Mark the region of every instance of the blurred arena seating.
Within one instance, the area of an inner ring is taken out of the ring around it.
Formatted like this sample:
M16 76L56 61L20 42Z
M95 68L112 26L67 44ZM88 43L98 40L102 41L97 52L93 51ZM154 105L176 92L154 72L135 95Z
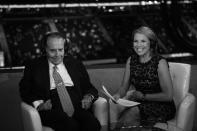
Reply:
M26 60L35 58L40 56L41 54L41 48L40 41L44 34L49 31L49 30L45 24L40 21L25 21L25 23L24 23L20 21L12 21L10 22L6 22L6 24L4 24L4 28L8 45L9 45L10 52L12 57L12 64L16 66L19 66L24 64L23 62Z
M146 5L124 6L101 6L95 7L51 8L26 8L0 9L2 20L0 24L3 28L0 32L5 34L6 41L11 58L11 63L6 63L6 66L23 66L26 60L33 59L42 55L42 51L40 41L45 33L55 30L61 32L70 40L68 53L83 61L106 59L116 59L115 63L124 63L128 56L132 54L133 52L131 48L131 34L134 29L142 25L148 25L156 32L159 38L159 47L158 52L166 56L170 56L167 54L190 52L193 57L193 52L183 47L196 48L197 38L196 32L197 28L197 21L195 17L196 11L188 4L181 5L182 10L181 13L180 27L175 29L180 30L179 34L174 33L176 37L181 37L187 41L181 45L181 42L176 41L171 34L171 32L175 32L174 29L169 30L167 25L169 21L162 12L166 11L169 16L171 10L164 10L161 5L156 4L154 5ZM5 58L9 58L8 57L5 52Z

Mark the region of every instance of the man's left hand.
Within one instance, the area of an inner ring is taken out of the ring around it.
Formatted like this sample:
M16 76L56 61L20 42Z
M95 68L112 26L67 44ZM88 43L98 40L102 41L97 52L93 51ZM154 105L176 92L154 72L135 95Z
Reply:
M85 95L82 100L82 108L85 109L89 109L91 106L93 98L92 97L89 93L88 95Z

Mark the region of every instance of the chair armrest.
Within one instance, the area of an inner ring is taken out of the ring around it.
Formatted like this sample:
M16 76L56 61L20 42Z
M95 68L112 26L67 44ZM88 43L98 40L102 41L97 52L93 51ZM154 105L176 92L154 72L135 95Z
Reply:
M21 103L22 115L23 121L24 131L55 131L52 128L45 126L42 125L41 121L40 116L37 110L31 106L23 102Z
M184 99L179 106L178 110L177 111L176 118L175 123L176 121L176 126L179 128L183 129L183 131L192 131L193 124L195 111L195 96L193 94L189 93L188 93L186 97Z
M40 117L36 109L29 105L23 102L21 104L22 114L24 129L24 131L42 131L42 126Z
M156 123L155 127L157 127L165 130L172 131L192 131L193 123L194 119L195 105L195 99L194 95L193 95L190 93L189 92L180 104L178 108L177 109L176 115L174 119L167 121L167 125L166 123Z
M108 104L106 99L101 97L100 97L94 102L93 107L93 112L95 116L99 121L101 125L101 126L106 125L107 125L108 121Z
M39 114L37 110L31 106L23 102L21 103L22 113L22 114L24 126L25 131L41 131L45 130L50 131L54 131L49 127L42 126L41 120ZM93 112L95 116L99 121L101 125L101 126L106 125L107 125L108 121L108 107L107 100L104 98L100 97L94 102L93 107Z

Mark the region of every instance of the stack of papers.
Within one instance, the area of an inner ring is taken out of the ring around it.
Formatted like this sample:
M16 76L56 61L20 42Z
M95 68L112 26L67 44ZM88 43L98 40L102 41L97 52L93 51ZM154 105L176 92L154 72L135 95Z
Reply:
M130 107L135 106L141 103L137 102L136 102L124 99L119 98L118 100L115 100L113 96L108 92L104 85L102 85L102 89L103 89L105 95L107 96L113 101L123 106Z

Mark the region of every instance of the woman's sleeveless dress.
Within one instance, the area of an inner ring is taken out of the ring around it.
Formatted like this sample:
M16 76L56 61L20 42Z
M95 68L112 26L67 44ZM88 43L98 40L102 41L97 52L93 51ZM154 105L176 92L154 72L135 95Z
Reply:
M131 84L132 84L135 86L136 90L140 91L145 94L157 93L161 92L161 88L159 83L158 72L157 73L159 61L164 58L160 56L155 56L151 58L152 59L145 63L140 63L139 60L137 56L131 56L130 65L131 76L130 77ZM166 102L150 101L140 101L141 104L139 106L141 120L150 120L155 121L152 123L159 122L165 122L170 119L172 119L175 115L176 109L173 101Z

